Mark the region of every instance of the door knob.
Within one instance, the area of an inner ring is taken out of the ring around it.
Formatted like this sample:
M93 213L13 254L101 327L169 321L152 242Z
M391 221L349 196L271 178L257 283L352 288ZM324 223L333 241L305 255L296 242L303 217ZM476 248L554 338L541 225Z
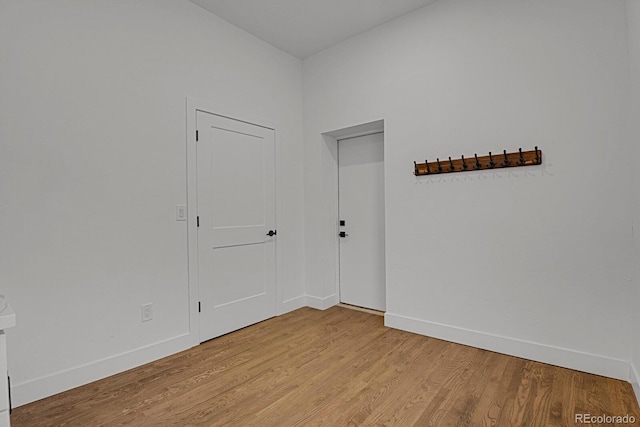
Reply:
M266 234L271 237L275 235L277 235L277 229L276 231L272 230L268 230L270 231Z
M339 233L339 237L343 237L342 238L349 236L348 235L346 232L342 231L340 232Z

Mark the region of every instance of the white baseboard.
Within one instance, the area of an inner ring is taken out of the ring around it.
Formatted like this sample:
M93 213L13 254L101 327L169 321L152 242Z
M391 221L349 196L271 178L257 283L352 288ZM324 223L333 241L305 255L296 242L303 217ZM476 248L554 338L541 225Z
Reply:
M151 362L187 349L199 344L197 340L188 333L167 340L75 367L21 383L12 384L12 405L16 407L60 393ZM307 296L304 295L284 301L278 305L278 316L306 306L308 301ZM312 307L324 309L332 306L332 296L324 299L314 298Z
M385 313L385 326L518 357L627 381L631 383L640 405L640 375L636 367L627 361L519 340L393 314ZM188 333L164 341L28 381L11 385L12 405L16 407L107 377L185 350L193 346L193 339ZM302 296L285 301L281 304L282 314L306 306L323 310L338 304L338 298L336 294L323 298L308 296Z
M629 376L629 381L632 385L637 401L640 406L640 374L634 363L630 363Z
M307 306L307 297L304 295L284 301L278 305L277 315L279 316L285 314L303 307Z
M322 298L308 295L306 297L307 302L307 306L317 309L321 310L325 310L339 303L337 294L334 294L327 297Z
M28 381L12 385L11 389L12 405L16 407L107 377L142 365L185 350L193 346L192 337L188 333L167 340L109 357Z
M624 360L616 359L538 343L519 340L467 329L451 326L393 314L385 313L385 326L483 349L549 364L626 381L629 381L629 362Z

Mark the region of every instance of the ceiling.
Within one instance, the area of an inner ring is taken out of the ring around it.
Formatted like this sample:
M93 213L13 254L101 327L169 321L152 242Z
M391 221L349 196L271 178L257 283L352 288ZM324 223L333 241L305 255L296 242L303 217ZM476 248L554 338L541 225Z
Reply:
M302 59L353 36L431 3L436 0L190 0L194 3L276 47Z

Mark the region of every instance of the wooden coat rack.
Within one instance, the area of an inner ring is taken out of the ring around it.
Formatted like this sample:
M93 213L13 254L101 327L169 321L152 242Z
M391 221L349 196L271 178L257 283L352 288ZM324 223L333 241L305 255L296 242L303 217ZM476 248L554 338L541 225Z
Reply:
M466 158L462 155L460 159L453 159L450 157L446 160L441 161L438 157L435 162L430 162L418 163L414 161L414 175L419 176L445 173L464 172L480 170L515 167L536 165L540 165L542 161L542 153L536 145L534 150L528 151L524 151L520 148L518 152L507 153L505 149L502 154L494 155L490 152L488 156L482 156L478 157L476 153L472 158Z

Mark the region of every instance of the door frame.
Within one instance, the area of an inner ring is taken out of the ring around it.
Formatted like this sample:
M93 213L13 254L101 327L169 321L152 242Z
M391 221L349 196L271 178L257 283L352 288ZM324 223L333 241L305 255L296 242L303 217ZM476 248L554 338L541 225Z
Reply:
M275 229L278 229L278 213L280 209L279 195L278 138L277 126L271 120L253 116L245 111L240 111L236 108L213 103L190 97L186 97L186 141L187 201L187 242L188 276L189 333L192 347L201 344L199 321L199 304L198 255L197 232L197 183L196 116L199 111L235 120L270 129L274 131L275 198ZM282 293L281 284L280 247L276 238L275 244L276 280L275 287L276 315L280 315L282 311L280 300Z
M333 181L332 185L333 193L332 199L335 204L334 252L335 280L335 286L333 298L329 297L325 304L321 304L318 308L327 308L333 305L341 303L340 298L340 241L338 235L340 230L339 223L339 184L338 141L378 133L385 132L385 119L378 119L356 125L346 126L333 131L325 132L321 134L325 144L330 152L332 160L330 166L332 170ZM386 248L386 238L387 222L386 201L385 204L385 268L387 259ZM387 144L383 142L384 158L386 159ZM386 160L383 166L386 186ZM387 280L385 276L385 295L388 295L386 287Z

